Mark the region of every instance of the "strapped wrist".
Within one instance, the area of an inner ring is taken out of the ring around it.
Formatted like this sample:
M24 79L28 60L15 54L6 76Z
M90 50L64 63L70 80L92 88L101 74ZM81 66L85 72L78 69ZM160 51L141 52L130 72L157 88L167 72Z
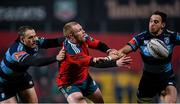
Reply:
M107 56L107 58L110 62L112 60L111 56Z

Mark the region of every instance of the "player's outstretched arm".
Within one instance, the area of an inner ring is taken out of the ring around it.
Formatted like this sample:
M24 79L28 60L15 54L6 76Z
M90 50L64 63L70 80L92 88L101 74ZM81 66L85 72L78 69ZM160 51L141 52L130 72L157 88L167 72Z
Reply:
M116 67L121 67L125 66L125 67L131 63L132 61L133 60L129 57L124 56L124 57L121 58L117 60L110 60L106 58L108 57L103 57L105 58L101 57L101 58L97 60L96 58L92 58L90 62L90 66L97 67L97 68L101 68Z
M128 54L133 51L132 47L129 45L125 45L124 47L118 50L119 56L121 56L121 57Z
M21 63L20 61L20 65L27 66L44 66L52 63L58 61L62 61L63 60L65 56L65 51L63 47L58 54L59 55L55 55L50 57L37 57L32 55L28 55Z
M114 53L109 55L110 58L114 60L115 60L127 55L128 54L133 51L131 47L132 46L126 45L124 47L118 50L118 52L115 51L115 55Z

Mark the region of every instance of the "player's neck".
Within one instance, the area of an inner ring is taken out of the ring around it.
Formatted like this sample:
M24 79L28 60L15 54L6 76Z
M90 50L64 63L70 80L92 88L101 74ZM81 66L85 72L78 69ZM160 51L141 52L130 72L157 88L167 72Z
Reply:
M72 40L68 40L70 44L72 44L76 45L77 43L77 42Z
M69 42L73 44L77 44L77 43L76 39L72 38L68 39Z

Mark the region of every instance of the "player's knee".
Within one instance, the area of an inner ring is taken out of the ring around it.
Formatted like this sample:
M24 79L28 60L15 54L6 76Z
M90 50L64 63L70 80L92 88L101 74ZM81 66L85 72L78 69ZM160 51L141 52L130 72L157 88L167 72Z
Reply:
M169 103L167 104L172 103L176 103L176 99L178 98L171 96L167 96L167 95L163 97L163 100L161 97L161 102L164 103Z
M170 103L176 103L177 99L177 94L175 93L173 94L171 94L169 98L170 99Z
M86 103L86 99L83 97L76 97L72 98L72 97L66 100L70 103Z
M169 103L176 103L177 97L175 94L169 94L171 95L166 95L166 102Z

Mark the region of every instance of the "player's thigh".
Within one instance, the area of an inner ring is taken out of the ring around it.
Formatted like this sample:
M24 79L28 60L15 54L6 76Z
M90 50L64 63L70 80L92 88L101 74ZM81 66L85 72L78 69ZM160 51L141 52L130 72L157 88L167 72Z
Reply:
M30 88L24 90L19 93L18 94L22 102L29 103L37 103L38 101L37 95L34 87Z
M97 88L95 92L92 94L86 97L95 103L103 103L104 102L103 99L102 94L99 88Z
M87 103L85 98L82 94L81 92L75 92L71 93L67 98L67 101L70 103Z
M159 90L160 90L159 83L155 81L153 80L155 79L148 78L151 76L147 76L146 72L145 74L143 74L138 87L137 96L137 101L140 103L146 103L150 102L148 103L152 102L153 98L153 97L157 95Z
M35 91L34 84L34 83L31 76L27 73L24 77L19 80L21 81L18 81L18 86L17 84L19 99L20 97L21 102L25 103L38 102L38 99Z
M9 103L7 102L16 103L17 102L16 95L18 91L19 90L15 87L16 85L15 84L7 83L0 83L0 102L5 102Z
M0 104L11 103L16 104L17 102L17 100L15 96L12 97L2 101L0 101Z
M86 102L84 97L81 91L78 86L79 85L66 85L68 86L63 86L58 89L64 94L64 95L69 103L85 103Z

